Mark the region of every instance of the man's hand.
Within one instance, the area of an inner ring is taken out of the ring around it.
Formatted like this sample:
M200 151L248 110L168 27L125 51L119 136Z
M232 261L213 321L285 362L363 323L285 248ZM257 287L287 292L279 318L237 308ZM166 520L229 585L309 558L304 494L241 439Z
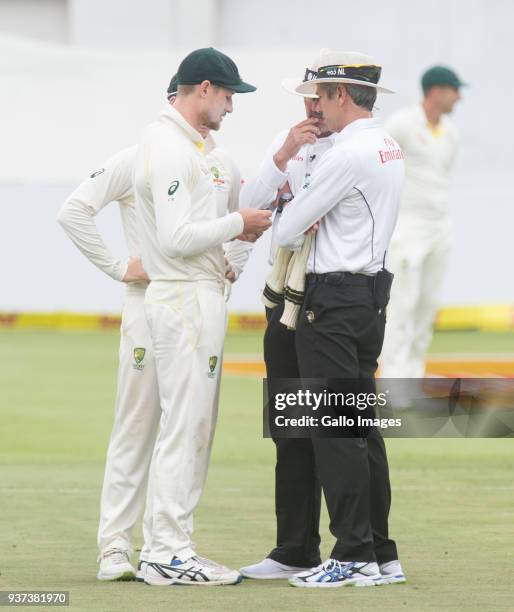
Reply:
M307 235L314 235L318 232L320 225L320 221L316 221L305 233Z
M285 170L288 161L297 154L301 147L307 143L312 144L316 143L316 138L320 131L317 125L318 119L314 118L308 118L291 128L284 143L274 156L273 159L276 165L281 171Z
M263 234L261 233L253 233L251 234L241 234L235 238L235 239L246 242L255 243L257 240Z
M150 280L143 267L141 258L138 256L131 256L128 261L127 271L125 275L122 280L124 282L133 282L144 281L149 282Z
M225 256L225 278L229 280L232 283L234 283L236 279L236 276L232 266Z
M243 208L238 211L243 218L244 224L242 235L255 234L261 234L270 227L272 223L271 219L272 213L270 210L261 210L249 208Z

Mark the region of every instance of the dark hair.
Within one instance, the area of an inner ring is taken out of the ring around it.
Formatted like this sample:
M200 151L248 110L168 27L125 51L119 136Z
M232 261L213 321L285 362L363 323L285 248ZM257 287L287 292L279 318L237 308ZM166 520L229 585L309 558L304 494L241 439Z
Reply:
M327 93L327 97L331 99L335 96L338 86L343 86L352 100L356 105L364 108L367 110L372 111L377 95L377 90L373 87L342 83L323 83L319 86Z
M196 85L178 85L177 90L177 94L179 94L182 96L187 96L194 92L195 86Z
M178 93L182 96L187 96L194 92L196 85L178 85L177 92ZM216 84L212 83L211 82L211 87L213 88L215 92L219 90L220 86Z

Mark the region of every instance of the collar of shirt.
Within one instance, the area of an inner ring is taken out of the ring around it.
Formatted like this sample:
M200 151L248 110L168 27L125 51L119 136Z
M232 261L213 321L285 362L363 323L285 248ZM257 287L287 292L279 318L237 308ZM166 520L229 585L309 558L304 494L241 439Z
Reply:
M366 129L375 128L380 126L378 119L372 117L370 118L364 118L358 119L350 123L338 133L334 133L331 137L335 145L346 141L354 137L358 133Z
M327 136L321 137L316 138L316 143L314 144L323 144L329 142L331 142L335 134L336 133L333 133Z
M215 147L215 142L209 132L205 140L198 131L189 124L179 111L170 105L160 113L159 118L165 123L170 122L175 124L182 128L183 130L201 153L205 155L212 151Z

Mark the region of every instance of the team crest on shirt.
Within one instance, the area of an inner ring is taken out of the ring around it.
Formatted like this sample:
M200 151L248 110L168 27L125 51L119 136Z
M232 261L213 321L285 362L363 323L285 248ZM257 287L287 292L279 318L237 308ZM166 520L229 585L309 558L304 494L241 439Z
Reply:
M133 351L134 359L133 368L137 370L143 370L144 368L144 364L142 363L144 359L146 353L146 349L142 347L136 347Z
M209 358L209 370L208 377L210 378L214 378L215 376L215 371L218 361L218 357L214 355L210 357Z
M213 165L210 169L211 174L213 178L214 186L219 189L221 186L225 184L225 180L218 167L214 166Z

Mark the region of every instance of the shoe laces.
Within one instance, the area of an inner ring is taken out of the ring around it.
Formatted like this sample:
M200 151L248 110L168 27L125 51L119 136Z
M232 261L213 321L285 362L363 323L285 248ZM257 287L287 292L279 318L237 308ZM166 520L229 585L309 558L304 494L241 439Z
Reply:
M333 559L329 559L324 565L324 569L328 572L334 572L341 573L343 566L343 565L340 561Z
M330 559L321 566L324 571L328 574L335 576L343 576L347 578L351 577L351 571L355 565L353 562L342 562L338 560L334 559Z
M120 549L110 549L102 553L101 559L109 558L114 564L119 564L129 562L129 555L127 551Z
M203 557L199 555L195 555L195 559L200 563L208 567L219 569L219 568L226 569L225 566L222 565L212 560L205 557Z

